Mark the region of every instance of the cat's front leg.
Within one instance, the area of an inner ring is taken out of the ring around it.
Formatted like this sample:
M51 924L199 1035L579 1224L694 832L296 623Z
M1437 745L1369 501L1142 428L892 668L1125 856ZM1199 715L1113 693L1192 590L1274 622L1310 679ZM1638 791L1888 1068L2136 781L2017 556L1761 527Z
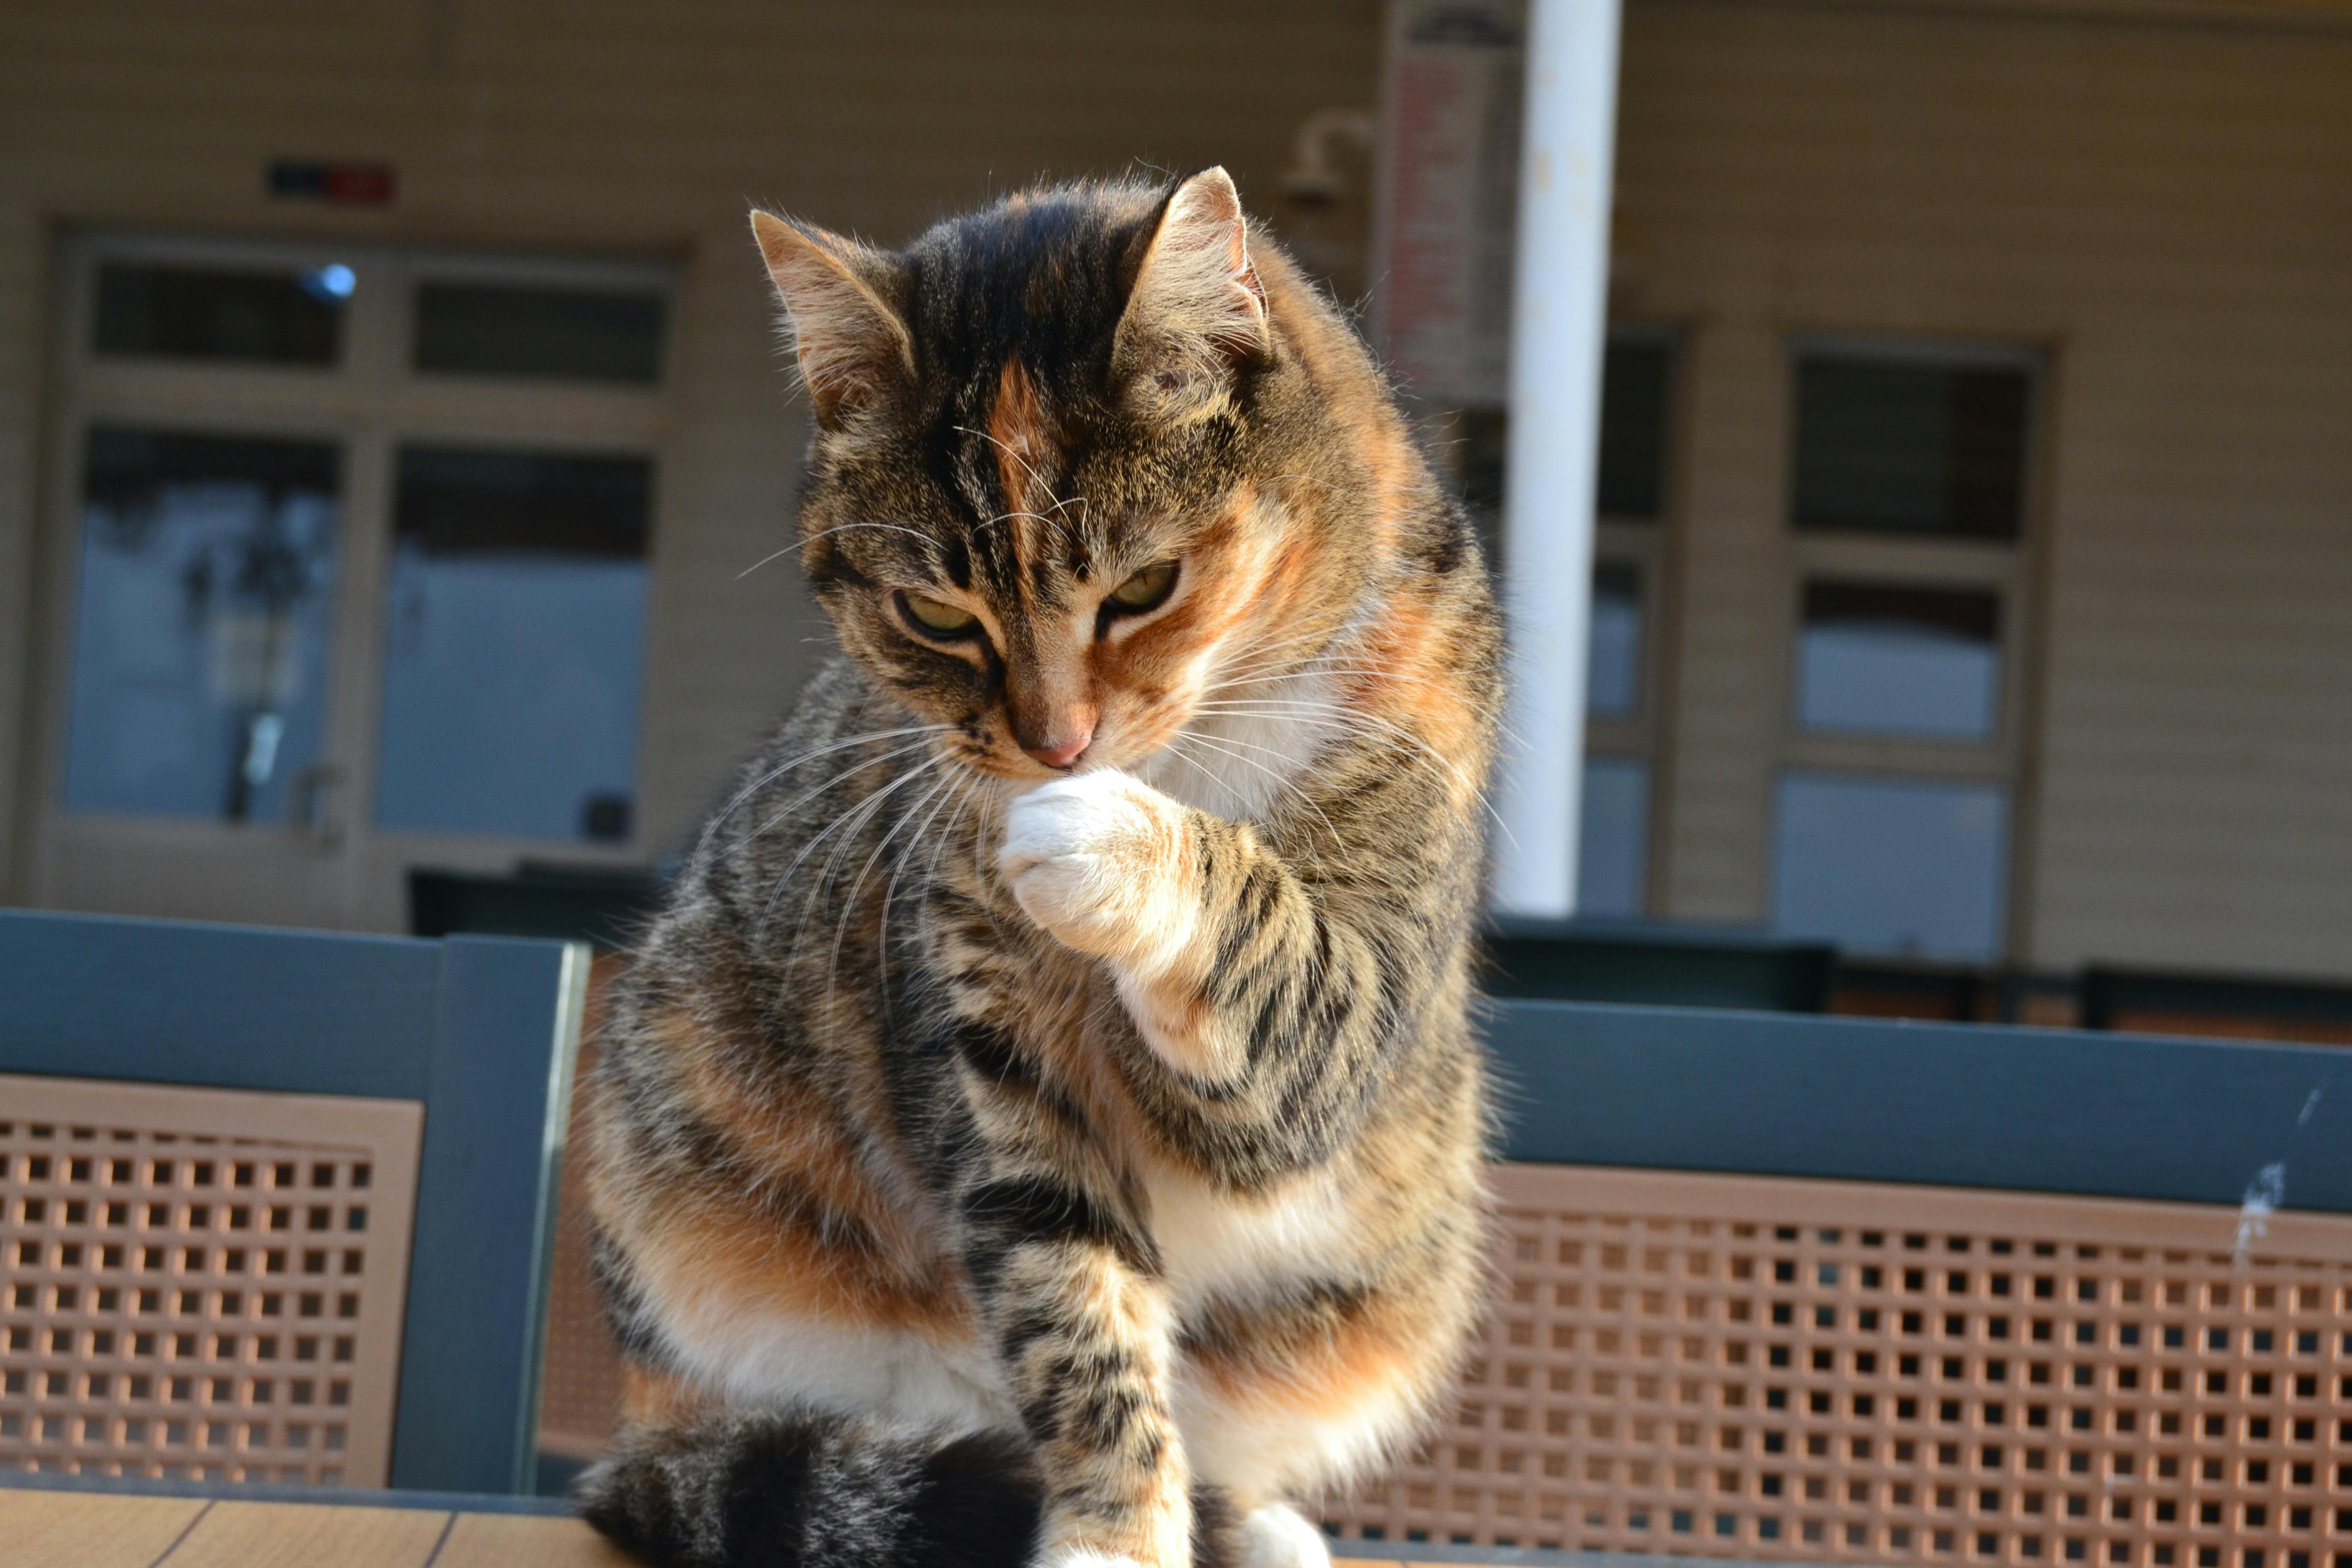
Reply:
M1251 1026L1267 1016L1253 997L1219 995L1214 984L1221 965L1236 959L1245 970L1273 975L1297 963L1297 954L1270 952L1267 938L1298 928L1306 915L1303 889L1247 824L1217 819L1120 772L1101 770L1046 783L1017 799L1011 807L997 866L1025 913L1063 943L1106 959L1140 1036L1162 1059L1195 1079L1227 1080L1244 1068Z
M1195 1522L1189 1472L1171 1399L1175 1322L1150 1242L1113 1193L1099 1190L1080 1169L1058 1169L1038 1149L1004 1145L992 1150L989 1175L963 1194L960 1204L970 1233L967 1263L1024 1424L1035 1444L1043 1496L1037 1568L1191 1568Z

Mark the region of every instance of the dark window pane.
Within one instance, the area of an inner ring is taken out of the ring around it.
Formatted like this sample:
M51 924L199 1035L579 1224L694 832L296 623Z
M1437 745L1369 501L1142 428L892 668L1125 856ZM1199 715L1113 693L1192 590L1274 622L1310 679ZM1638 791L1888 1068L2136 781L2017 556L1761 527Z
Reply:
M1805 584L1798 675L1798 722L1802 729L1959 740L1988 740L1995 730L1999 702L2000 602L1993 592L1817 580Z
M331 366L339 358L343 308L355 285L351 268L337 265L305 270L230 270L110 261L100 268L94 349L101 355L155 357L307 366Z
M1777 791L1772 914L1774 930L1790 937L1825 939L1857 952L1981 961L1999 955L2005 889L2007 791L1999 785L1795 773L1783 776Z
M289 780L320 755L329 655L340 454L329 444L100 427L90 432L87 454L64 804L68 811L241 820L281 817Z
M1601 516L1622 521L1655 518L1664 509L1669 413L1668 397L1672 354L1666 342L1613 338L1606 346L1596 461L1596 510ZM1473 410L1463 413L1458 426L1462 500L1492 534L1504 503L1508 416L1500 410Z
M1799 363L1795 521L1801 528L1990 539L2016 538L2022 515L2029 378L2024 369L1950 366L1809 354Z
M1601 562L1594 566L1588 641L1588 712L1600 716L1621 717L1632 715L1638 706L1641 670L1643 607L1639 568L1625 562Z
M1645 763L1633 758L1589 757L1583 768L1576 913L1586 917L1631 918L1643 913L1649 771Z
M1669 416L1668 404L1671 351L1664 342L1616 339L1608 343L1604 362L1597 473L1597 509L1601 516L1626 519L1654 519L1663 510Z
M415 367L427 372L590 380L650 384L658 380L665 324L665 301L658 294L439 282L423 284L417 291Z
M644 458L593 457L457 447L409 447L400 454L395 511L395 538L432 554L542 552L642 559L647 548L652 468Z
M544 839L623 839L631 831L653 472L648 460L411 446L399 453L376 817L386 827Z

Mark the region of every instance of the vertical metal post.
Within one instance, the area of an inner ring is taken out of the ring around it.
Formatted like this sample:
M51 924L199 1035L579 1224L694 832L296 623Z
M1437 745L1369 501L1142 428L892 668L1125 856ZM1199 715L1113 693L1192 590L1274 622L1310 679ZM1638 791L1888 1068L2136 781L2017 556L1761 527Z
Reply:
M1505 601L1512 646L1511 690L1498 802L1504 832L1497 846L1494 904L1507 912L1563 917L1575 908L1601 366L1604 340L1621 0L1529 0L1522 163L1517 233L1504 526Z

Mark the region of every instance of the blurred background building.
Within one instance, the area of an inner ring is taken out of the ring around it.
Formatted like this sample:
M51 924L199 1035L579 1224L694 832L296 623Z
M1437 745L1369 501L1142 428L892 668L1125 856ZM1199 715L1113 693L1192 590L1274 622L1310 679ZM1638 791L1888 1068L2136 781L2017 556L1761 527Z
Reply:
M1034 178L1226 164L1267 225L1366 318L1471 504L1498 503L1519 37L1509 5L1435 1L1151 5L412 0L401 5L17 0L0 11L0 902L159 915L399 931L412 869L646 868L677 846L825 650L788 546L805 408L792 397L743 209L757 200L886 242ZM1580 897L1587 917L1748 927L1923 973L2062 975L2098 963L2352 981L2352 7L2338 0L1625 0Z

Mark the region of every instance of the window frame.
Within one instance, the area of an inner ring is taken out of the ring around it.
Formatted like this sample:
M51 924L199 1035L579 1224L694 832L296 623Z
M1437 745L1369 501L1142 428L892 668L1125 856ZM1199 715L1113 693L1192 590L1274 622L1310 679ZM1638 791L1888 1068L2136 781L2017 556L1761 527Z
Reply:
M1628 342L1662 347L1666 353L1658 510L1652 516L1632 517L1598 512L1597 451L1592 568L1621 564L1635 571L1641 619L1633 707L1626 715L1585 713L1584 759L1639 762L1646 769L1641 906L1631 919L1651 919L1662 906L1671 840L1665 807L1675 688L1670 659L1680 642L1668 624L1677 603L1670 579L1679 559L1685 481L1680 458L1685 450L1690 333L1675 323L1628 319L1609 323L1603 346Z
M1634 707L1628 714L1599 715L1584 710L1581 759L1640 762L1645 772L1640 910L1631 919L1650 920L1664 907L1672 840L1667 818L1669 759L1673 742L1680 637L1671 622L1676 615L1685 479L1681 458L1688 447L1689 372L1693 324L1652 318L1612 321L1606 328L1603 347L1631 342L1662 347L1667 355L1658 511L1650 517L1600 513L1597 408L1591 571L1612 564L1629 566L1637 575L1641 620ZM1420 426L1433 463L1480 531L1499 601L1510 591L1501 553L1499 510L1465 496L1471 420L1508 411L1485 403L1424 412Z
M1906 782L1988 784L2001 786L2006 796L2000 910L1993 963L2005 963L2026 946L2027 847L2031 839L2029 779L2039 654L2039 565L2045 529L2047 425L2055 353L2044 343L1904 334L1798 331L1784 338L1785 472L1778 521L1788 564L1780 581L1779 717L1769 765L1766 909L1773 907L1780 870L1776 855L1780 787L1790 774L1809 773ZM1990 540L1800 527L1796 517L1801 367L1808 355L1825 354L1937 368L2003 368L2026 374L2019 527L2014 539ZM1990 591L1998 602L2000 661L1992 731L1982 740L1810 730L1800 726L1798 710L1806 584L1821 579L1890 586Z
M386 907L387 868L421 863L502 871L520 852L593 863L641 865L655 847L639 808L625 839L608 842L413 833L375 824L394 464L404 444L446 444L645 458L656 473L646 559L649 605L634 784L638 802L656 762L646 719L659 684L657 622L674 452L684 268L672 259L537 255L264 235L206 235L98 226L60 231L55 243L51 362L56 370L45 428L43 524L36 572L47 605L36 619L39 666L29 732L36 751L21 820L37 843L77 822L136 841L190 841L226 824L66 813L63 799L78 605L79 520L87 431L97 425L328 441L342 455L323 751L336 767L334 814L349 839L354 917L362 924L400 923ZM94 342L100 268L119 261L248 269L308 269L340 262L355 274L336 364L307 366L100 354ZM667 321L658 380L647 385L417 372L410 364L418 284L427 279L649 290L662 295Z

